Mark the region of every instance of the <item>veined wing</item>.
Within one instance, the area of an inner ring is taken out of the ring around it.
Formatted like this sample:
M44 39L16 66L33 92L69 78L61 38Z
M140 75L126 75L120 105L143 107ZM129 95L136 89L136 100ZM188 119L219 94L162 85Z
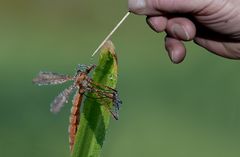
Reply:
M58 95L54 100L51 105L51 107L50 111L54 113L55 113L59 112L64 105L64 103L67 103L71 94L77 87L76 85L71 85L71 86L67 88Z
M119 114L120 106L122 103L122 102L119 97L118 92L116 90L106 86L102 86L101 84L101 86L106 88L106 90L89 86L89 92L90 92L97 95L97 97L95 98L100 99L111 100L113 104L113 108L111 108L108 104L108 102L103 102L102 105L104 105L108 111L112 114L112 115L117 121L119 118Z
M73 77L67 75L51 72L39 72L38 76L37 77L33 79L33 83L39 85L52 85L61 84L69 80L73 80Z

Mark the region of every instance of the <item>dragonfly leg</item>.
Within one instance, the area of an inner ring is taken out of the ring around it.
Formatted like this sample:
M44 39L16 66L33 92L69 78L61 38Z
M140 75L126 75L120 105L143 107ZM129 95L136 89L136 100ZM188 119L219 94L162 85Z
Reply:
M88 78L87 81L91 84L95 86L102 87L100 88L111 90L115 92L116 92L118 91L108 86L103 85L95 82L90 78Z

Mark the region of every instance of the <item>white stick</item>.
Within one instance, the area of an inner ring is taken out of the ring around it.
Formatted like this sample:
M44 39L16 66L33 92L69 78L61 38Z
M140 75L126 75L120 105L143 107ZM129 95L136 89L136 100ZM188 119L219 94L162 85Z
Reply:
M127 12L125 15L120 21L114 28L107 36L98 47L94 52L92 55L92 57L95 55L104 44L112 35L119 27L125 20L130 14L130 12Z

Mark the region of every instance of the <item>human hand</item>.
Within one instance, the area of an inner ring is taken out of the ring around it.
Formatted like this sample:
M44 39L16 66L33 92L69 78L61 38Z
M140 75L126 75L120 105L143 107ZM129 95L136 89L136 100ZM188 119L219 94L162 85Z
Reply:
M161 32L165 31L167 35L165 39L165 46L170 58L173 63L180 63L184 58L186 54L186 50L183 41L189 41L193 40L195 43L220 56L233 59L240 59L240 0L171 0L128 0L129 11L141 15L147 15L147 22L154 31Z

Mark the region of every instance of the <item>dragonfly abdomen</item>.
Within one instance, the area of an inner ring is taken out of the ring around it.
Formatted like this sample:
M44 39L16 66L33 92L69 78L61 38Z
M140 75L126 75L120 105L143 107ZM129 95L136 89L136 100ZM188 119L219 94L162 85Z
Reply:
M83 96L83 94L78 91L77 92L74 98L73 105L71 109L71 112L69 122L70 123L69 126L68 130L69 134L69 138L70 150L72 152L75 141L75 137L77 132L80 118L80 109L81 103Z

